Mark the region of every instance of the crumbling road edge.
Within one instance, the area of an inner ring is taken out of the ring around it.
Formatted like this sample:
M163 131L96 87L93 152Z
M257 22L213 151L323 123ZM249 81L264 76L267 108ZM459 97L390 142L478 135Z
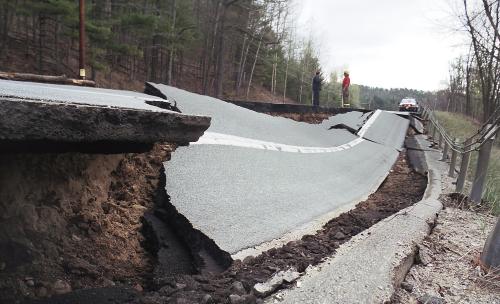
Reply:
M382 303L390 301L395 290L403 280L413 263L417 245L430 233L438 212L442 209L442 204L437 200L441 192L441 175L438 166L439 152L425 151L425 158L429 169L428 176L428 185L422 201L376 224L340 247L336 255L317 267L311 268L298 282L296 288L283 291L267 299L266 303L273 303L278 299L286 303ZM427 144L422 135L417 135L417 141L422 148Z

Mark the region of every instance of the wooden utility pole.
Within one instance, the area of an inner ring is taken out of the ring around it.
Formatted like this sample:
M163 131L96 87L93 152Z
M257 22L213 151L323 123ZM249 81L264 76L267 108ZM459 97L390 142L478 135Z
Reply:
M85 0L79 0L79 78L83 80L86 76L85 67Z

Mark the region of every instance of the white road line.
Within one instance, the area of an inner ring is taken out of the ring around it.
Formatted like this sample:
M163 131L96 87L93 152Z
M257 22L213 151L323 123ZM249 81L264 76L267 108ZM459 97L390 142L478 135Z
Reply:
M212 132L207 132L196 142L190 143L193 145L218 145L240 147L257 149L281 152L310 154L315 153L332 153L346 150L354 147L364 141L363 136L375 121L382 111L377 109L366 122L358 133L359 138L357 138L345 144L333 147L311 147L290 145L242 137L238 136Z
M364 137L365 134L368 130L370 128L381 113L382 111L378 109L370 116L370 117L367 122L366 122L358 133L359 138L360 137Z
M330 153L337 152L349 149L359 144L365 140L361 138L357 138L343 145L332 147L313 147L297 146L277 143L247 138L231 135L210 132L206 132L197 142L190 143L194 145L220 145L240 147L257 149L273 151L295 153Z

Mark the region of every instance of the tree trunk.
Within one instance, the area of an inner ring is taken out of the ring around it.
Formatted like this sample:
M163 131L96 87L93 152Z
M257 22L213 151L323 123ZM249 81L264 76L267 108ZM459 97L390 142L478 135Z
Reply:
M222 98L223 93L224 75L224 68L225 46L225 23L227 8L225 5L221 6L222 11L220 21L219 31L218 44L218 53L216 69L217 73L216 77L216 81L215 96L218 98Z
M175 47L173 41L176 37L176 32L175 34L176 28L176 18L177 12L176 8L177 4L177 0L173 0L173 5L171 15L172 13L172 36L171 34L172 39L170 42L169 63L168 67L167 80L167 84L170 85L172 84L172 75L173 65L175 53Z
M43 74L43 48L44 32L43 27L44 29L44 18L40 13L38 16L38 72L39 74Z
M220 8L222 4L221 0L219 0L216 5L215 12L215 16L213 24L213 29L212 31L210 52L206 63L206 67L204 72L205 74L203 78L204 79L203 94L207 95L209 86L210 88L210 82L211 82L209 78L212 65L214 64L215 58L214 59L216 42L218 32L220 15Z
M4 1L2 8L2 14L0 15L2 19L1 21L0 38L0 58L1 58L7 46L7 40L9 29L9 14L8 3Z
M246 96L246 100L248 100L251 86L256 64L258 59L259 53L261 47L264 34L262 34L260 38L259 43L257 48L255 57L251 71L247 87Z
M242 71L244 67L244 61L246 44L248 37L246 33L245 32L241 48L241 50L238 67L237 76L235 84L235 89L237 97L238 95L241 82Z
M283 103L285 103L286 99L287 89L288 73L290 57L291 57L291 47L289 47L289 50L286 64L285 73L284 83L283 94Z
M472 115L472 110L471 108L472 106L471 101L472 103L471 96L471 73L470 68L467 63L466 72L466 96L465 115L471 117Z

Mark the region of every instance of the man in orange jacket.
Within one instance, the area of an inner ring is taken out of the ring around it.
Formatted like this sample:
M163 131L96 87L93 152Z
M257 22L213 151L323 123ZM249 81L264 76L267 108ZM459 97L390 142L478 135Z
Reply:
M349 89L350 83L349 72L347 71L344 72L344 77L342 85L342 90L343 106L350 106L349 101Z

